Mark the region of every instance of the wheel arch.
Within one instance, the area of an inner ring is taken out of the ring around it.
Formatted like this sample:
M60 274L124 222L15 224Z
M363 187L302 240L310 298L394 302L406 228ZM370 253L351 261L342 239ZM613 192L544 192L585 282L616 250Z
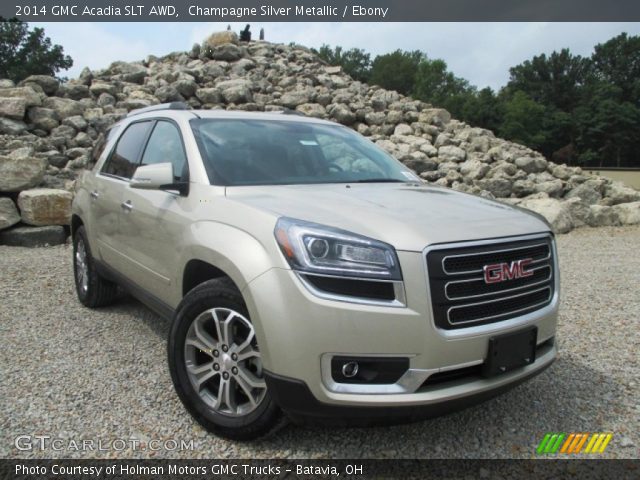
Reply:
M84 225L84 222L80 216L80 215L74 213L71 217L71 224L70 222L71 234L72 238L79 227Z

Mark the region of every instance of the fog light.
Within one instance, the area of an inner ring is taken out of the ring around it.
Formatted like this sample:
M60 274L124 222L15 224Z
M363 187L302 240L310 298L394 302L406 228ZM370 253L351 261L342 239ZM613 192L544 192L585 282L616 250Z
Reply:
M409 368L409 358L405 357L396 357L378 356L374 357L358 356L349 356L337 355L332 357L331 362L331 374L332 380L338 383L357 384L392 384L398 381L401 377Z
M356 376L358 372L359 366L357 362L347 362L349 363L345 363L342 367L342 373L344 377L348 378L352 378Z

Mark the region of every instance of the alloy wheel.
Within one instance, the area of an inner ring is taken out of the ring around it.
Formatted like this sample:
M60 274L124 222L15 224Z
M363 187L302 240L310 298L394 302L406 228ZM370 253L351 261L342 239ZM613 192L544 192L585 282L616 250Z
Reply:
M265 397L266 391L266 384L263 378L262 364L253 326L246 317L236 311L226 308L213 308L201 313L190 325L185 341L185 364L188 377L192 386L206 405L218 413L234 417L247 415L258 407Z

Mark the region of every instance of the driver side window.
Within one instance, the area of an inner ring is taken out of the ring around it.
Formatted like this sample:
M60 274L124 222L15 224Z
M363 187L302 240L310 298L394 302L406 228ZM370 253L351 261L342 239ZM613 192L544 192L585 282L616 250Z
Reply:
M187 161L182 139L177 127L171 122L159 120L156 124L151 134L143 155L141 165L147 165L170 162L173 167L173 173L175 181L188 181L188 172Z

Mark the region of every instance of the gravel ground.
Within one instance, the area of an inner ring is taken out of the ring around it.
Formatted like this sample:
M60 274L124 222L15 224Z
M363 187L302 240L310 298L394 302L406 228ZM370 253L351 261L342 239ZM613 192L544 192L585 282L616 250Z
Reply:
M614 432L614 437L604 456L614 458L640 458L640 379L638 362L640 302L640 227L580 229L559 238L563 296L558 336L560 353L557 362L543 374L500 397L458 413L410 425L364 429L335 429L287 425L273 437L251 443L233 443L210 435L190 419L174 392L166 366L165 343L169 325L128 296L115 306L95 311L82 308L75 298L71 268L71 246L35 249L0 246L0 332L2 337L0 399L0 457L25 458L89 457L104 458L168 457L197 458L235 457L246 458L512 458L531 458L545 431ZM20 452L13 446L16 435L47 435L68 440L92 439L108 446L117 439L193 441L193 450L151 451L124 449L117 442L107 451L79 452L70 449Z

